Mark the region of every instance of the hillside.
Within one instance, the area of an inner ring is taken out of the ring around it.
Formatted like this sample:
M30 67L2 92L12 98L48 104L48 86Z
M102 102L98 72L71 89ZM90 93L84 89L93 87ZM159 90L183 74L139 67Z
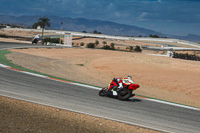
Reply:
M157 35L161 37L168 37L173 38L180 39L197 42L200 42L200 36L196 35L190 34L186 36L178 36L172 35L162 34L153 30L143 28L131 25L120 24L108 21L94 20L87 19L83 18L75 18L65 17L49 16L45 16L50 19L51 25L50 29L60 29L61 27L61 22L63 23L62 28L63 30L74 31L83 32L81 31L92 32L95 30L104 34L112 35L131 36L149 36L150 34L155 35ZM19 17L8 15L0 15L0 23L3 24L12 24L19 25L25 27L33 27L31 26L39 20L37 19L43 16L17 16Z

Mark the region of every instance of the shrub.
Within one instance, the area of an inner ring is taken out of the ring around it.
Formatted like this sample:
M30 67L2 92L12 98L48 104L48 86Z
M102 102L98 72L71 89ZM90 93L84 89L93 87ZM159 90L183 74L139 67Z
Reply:
M84 43L82 42L79 44L82 46L84 46Z
M115 50L115 49L114 45L116 44L112 43L111 42L110 48L111 50Z
M95 48L95 43L88 43L87 46L87 48Z
M101 48L106 49L110 49L110 46L106 45L105 45Z
M108 43L105 41L102 42L104 45Z
M138 52L142 52L142 48L141 50L140 46L136 46L134 50L134 51Z
M130 46L129 49L131 52L133 50L133 46Z
M0 37L4 38L8 38L8 36L4 34L0 34Z
M98 39L97 41L96 39L95 44L98 45L99 43Z
M154 35L150 34L149 37L156 38L161 38L157 35Z

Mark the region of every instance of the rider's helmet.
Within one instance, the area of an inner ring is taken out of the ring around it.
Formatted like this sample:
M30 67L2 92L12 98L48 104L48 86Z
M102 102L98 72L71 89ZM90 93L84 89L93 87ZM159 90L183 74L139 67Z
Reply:
M132 77L131 76L127 76L127 78L132 80Z

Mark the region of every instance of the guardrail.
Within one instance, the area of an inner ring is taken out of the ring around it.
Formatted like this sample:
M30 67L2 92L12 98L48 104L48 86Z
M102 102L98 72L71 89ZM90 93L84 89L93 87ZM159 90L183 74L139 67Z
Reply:
M144 49L155 50L169 51L200 51L200 49L194 48L190 48L176 47L159 47L145 46L147 47L143 46L142 48Z

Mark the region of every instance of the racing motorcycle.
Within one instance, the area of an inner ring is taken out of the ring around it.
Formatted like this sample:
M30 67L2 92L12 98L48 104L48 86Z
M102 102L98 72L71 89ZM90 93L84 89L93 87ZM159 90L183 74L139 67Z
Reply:
M113 79L110 83L108 87L102 88L99 92L99 96L112 96L116 97L120 100L128 100L129 98L134 96L135 94L132 92L141 86L137 85L139 84L135 84L129 83L128 84L123 82L123 88L119 90L118 89L118 82Z
M36 37L34 40L33 38L32 44L35 44L33 43L37 44L38 43L38 39Z

